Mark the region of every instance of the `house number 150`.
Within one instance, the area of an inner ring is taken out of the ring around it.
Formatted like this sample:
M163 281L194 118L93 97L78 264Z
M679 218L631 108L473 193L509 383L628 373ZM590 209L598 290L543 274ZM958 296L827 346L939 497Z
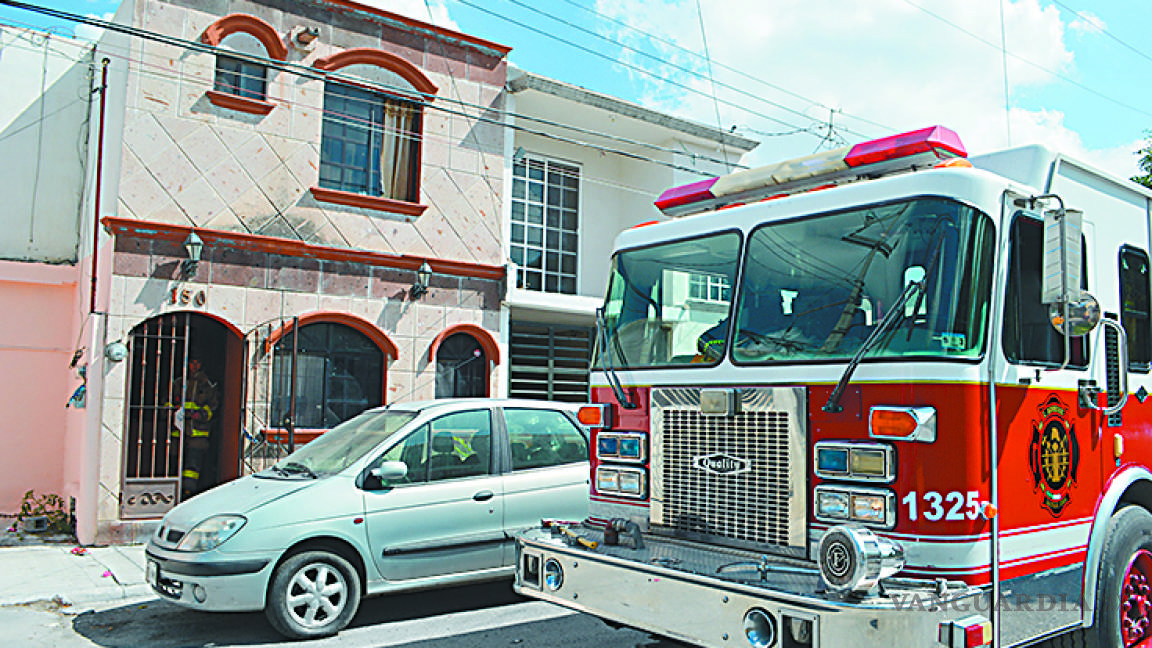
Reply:
M177 286L171 289L171 304L178 305L190 305L201 306L205 305L207 298L205 289L195 290L190 288Z

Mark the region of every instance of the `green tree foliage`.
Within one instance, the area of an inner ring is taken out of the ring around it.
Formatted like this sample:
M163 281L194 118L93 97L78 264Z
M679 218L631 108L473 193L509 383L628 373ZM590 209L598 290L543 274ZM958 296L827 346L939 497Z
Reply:
M1139 157L1138 165L1143 174L1131 177L1131 180L1147 187L1152 188L1152 131L1146 131L1147 138L1143 147L1135 152Z

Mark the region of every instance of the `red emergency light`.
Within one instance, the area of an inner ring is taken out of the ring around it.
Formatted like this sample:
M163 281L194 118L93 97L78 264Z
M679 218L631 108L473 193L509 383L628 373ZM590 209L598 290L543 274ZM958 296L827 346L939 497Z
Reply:
M928 152L936 153L938 158L951 157L966 157L967 153L957 134L950 130L941 126L936 126L870 141L855 145L844 159L850 167L857 167Z
M943 126L934 126L866 142L849 147L695 182L665 190L654 203L665 215L678 216L807 191L819 188L828 188L864 177L874 177L882 174L935 166L939 161L966 157L967 153L957 134Z

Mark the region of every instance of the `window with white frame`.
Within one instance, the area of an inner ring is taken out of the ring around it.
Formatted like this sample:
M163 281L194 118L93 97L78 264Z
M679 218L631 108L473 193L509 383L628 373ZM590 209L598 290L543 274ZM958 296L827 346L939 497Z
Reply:
M691 274L689 278L689 295L691 299L714 302L730 302L730 285L726 277L718 275Z
M580 168L576 166L531 156L526 156L514 162L511 209L512 219L511 243L510 248L512 260L518 267L517 287L531 290L556 293L575 294L577 290L577 270Z

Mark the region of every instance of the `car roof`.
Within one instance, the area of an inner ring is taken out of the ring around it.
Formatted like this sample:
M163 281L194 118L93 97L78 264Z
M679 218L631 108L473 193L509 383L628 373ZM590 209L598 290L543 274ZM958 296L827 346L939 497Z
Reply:
M442 411L453 411L480 407L525 408L567 411L574 413L585 403L574 403L524 399L468 398L447 398L443 399L402 402L396 402L375 409L382 411L387 410L420 412L437 410Z

